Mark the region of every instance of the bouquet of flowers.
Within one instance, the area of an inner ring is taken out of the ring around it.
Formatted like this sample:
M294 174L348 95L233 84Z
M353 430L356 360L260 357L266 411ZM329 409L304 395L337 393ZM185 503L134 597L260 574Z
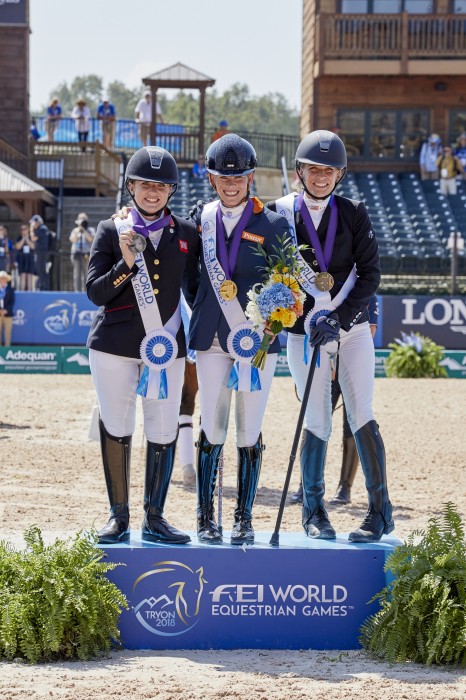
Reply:
M245 312L246 316L254 323L255 327L264 329L264 334L260 347L252 361L252 365L257 368L263 369L269 347L275 336L279 334L283 329L293 327L296 321L303 313L303 304L306 296L298 281L301 266L296 258L296 246L292 243L290 238L284 237L278 241L281 247L273 246L274 254L268 254L259 243L256 254L264 258L266 264L262 266L265 279L263 283L256 283L247 295L249 299ZM299 246L300 250L306 246Z

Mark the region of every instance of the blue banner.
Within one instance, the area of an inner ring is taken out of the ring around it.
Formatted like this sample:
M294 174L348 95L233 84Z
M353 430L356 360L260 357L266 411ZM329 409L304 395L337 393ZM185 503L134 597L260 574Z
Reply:
M93 319L98 309L88 298L85 293L63 292L16 292L15 299L15 311L13 323L12 342L16 345L85 345Z
M123 644L130 649L231 649L246 648L289 649L359 649L359 629L364 620L378 609L378 604L369 602L388 582L384 567L387 557L400 542L397 538L383 537L381 542L362 545L349 543L346 536L339 536L336 541L310 540L302 533L281 533L279 547L269 547L270 533L256 533L256 545L244 548L234 547L227 543L214 547L198 543L193 533L191 544L182 547L146 544L136 534L128 544L103 546L107 562L123 563L107 575L127 596L129 609L121 614L119 627Z

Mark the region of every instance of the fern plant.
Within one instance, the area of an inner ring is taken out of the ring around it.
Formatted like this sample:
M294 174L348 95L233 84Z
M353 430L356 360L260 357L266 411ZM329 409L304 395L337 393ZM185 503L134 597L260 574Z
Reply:
M104 552L95 547L98 535L78 533L72 538L57 540L51 545L45 546L40 529L34 526L24 533L26 550L17 550L8 542L0 542L0 656L8 659L23 658L31 663L64 659L88 659L120 645L117 623L121 610L128 607L124 594L104 576L118 564L101 562Z
M386 360L385 369L388 377L409 378L435 378L448 376L444 367L439 364L443 358L443 348L435 343L429 338L417 333L407 334L401 331L401 339L396 339L396 343L390 343L388 346L392 351Z
M427 664L459 664L466 667L466 553L465 530L460 516L454 505L450 502L444 505L441 518L432 518L426 531L417 531L412 533L405 544L396 548L387 560L385 568L393 573L395 579L373 598L372 602L378 600L382 606L378 612L366 620L361 628L360 641L365 649L390 662L412 661Z

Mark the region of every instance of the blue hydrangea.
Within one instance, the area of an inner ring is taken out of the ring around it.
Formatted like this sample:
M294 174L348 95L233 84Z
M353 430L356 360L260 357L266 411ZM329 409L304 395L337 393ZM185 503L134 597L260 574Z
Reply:
M270 288L263 291L258 295L257 304L261 315L263 319L268 318L272 312L279 308L291 308L294 304L294 298L290 288L281 282L277 282Z
M419 334L412 332L409 334L404 333L406 332L401 331L401 340L396 337L395 342L402 346L409 346L415 349L415 351L419 354L422 352L424 344L423 339Z

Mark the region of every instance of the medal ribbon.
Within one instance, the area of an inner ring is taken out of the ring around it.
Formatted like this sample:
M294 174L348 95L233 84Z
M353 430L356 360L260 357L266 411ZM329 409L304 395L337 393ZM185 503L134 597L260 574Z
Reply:
M324 310L328 313L335 310L346 298L353 288L358 278L355 264L347 278L336 295L332 299L330 292L318 290L315 286L315 280L316 276L310 265L304 259L301 253L298 249L298 244L295 223L295 213L298 209L299 196L293 194L288 194L276 201L276 211L287 219L291 238L297 250L296 256L301 264L301 272L299 278L299 282L308 295L313 297L315 302L311 312L314 316ZM308 360L308 337L306 333L304 337L304 355L303 359L306 365ZM333 207L332 212L337 207Z
M162 328L175 338L181 324L181 302L179 302L177 309L164 326L162 322L156 296L153 292L149 274L143 252L136 254L135 262L139 268L137 273L132 280L132 284L138 306L146 333ZM151 398L165 399L168 395L168 389L165 369L150 369L145 365L137 390L139 395ZM170 221L170 216L163 217L153 224L147 229L144 223L133 208L127 219L115 218L114 223L119 236L124 232L137 226L146 229L146 238L149 231L160 229L164 220ZM143 224L134 224L139 220Z
M221 221L222 226L221 235L217 233L220 205L219 199L204 206L201 219L203 256L206 270L216 298L222 312L228 325L231 330L240 325L250 325L240 304L237 297L230 300L223 299L220 293L220 287L230 270L234 270L238 253L233 251L231 262L226 255L226 248L223 221ZM231 371L227 386L233 389L243 391L255 391L261 389L258 370L250 364L250 362L236 360ZM239 248L242 233L246 219L246 209L249 216L254 203L250 200L251 208L246 207L238 223L235 227L233 235L237 234L237 247ZM223 240L227 270L217 257L217 242ZM235 244L236 236L232 243Z
M216 241L219 261L225 273L227 279L231 279L235 270L237 258L241 241L241 237L245 227L253 211L253 201L249 199L239 220L233 230L230 238L231 242L229 250L227 250L226 240L226 233L223 221L222 207L218 206L216 214Z
M315 252L316 259L322 272L326 272L331 260L335 242L338 216L337 205L332 194L329 204L331 209L330 218L326 234L324 249L323 252L317 232L304 200L304 196L302 192L298 197L297 206L302 216L308 237Z
M175 225L170 214L169 214L149 224L144 221L139 214L136 209L132 209L131 214L133 221L133 229L145 238L149 237L149 233L162 229L169 225Z

